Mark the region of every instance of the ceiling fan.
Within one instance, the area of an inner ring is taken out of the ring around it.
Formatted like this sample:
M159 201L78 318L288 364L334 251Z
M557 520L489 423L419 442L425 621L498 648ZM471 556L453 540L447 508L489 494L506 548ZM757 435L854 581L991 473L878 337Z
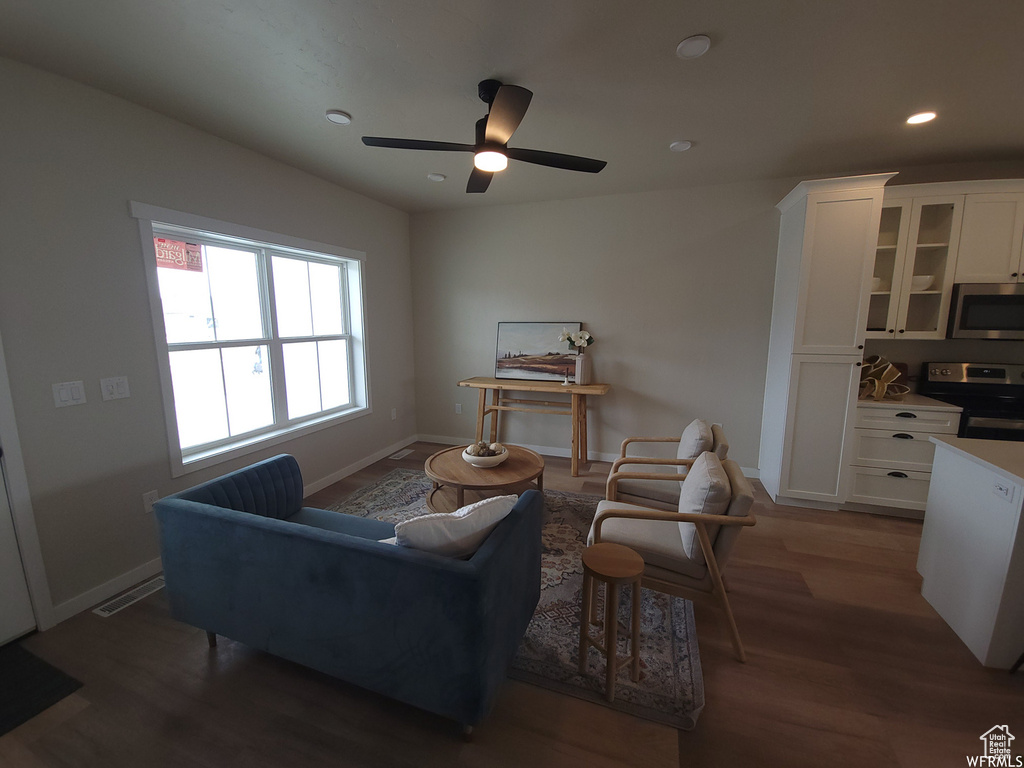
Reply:
M362 137L363 144L370 146L416 150L474 152L474 167L467 184L467 193L482 193L486 191L494 173L505 169L510 159L556 168L597 174L605 167L606 162L572 155L536 150L507 147L507 142L520 124L533 96L532 92L519 86L502 84L499 80L487 79L478 84L478 95L489 107L488 114L476 122L476 142L472 144L366 136Z

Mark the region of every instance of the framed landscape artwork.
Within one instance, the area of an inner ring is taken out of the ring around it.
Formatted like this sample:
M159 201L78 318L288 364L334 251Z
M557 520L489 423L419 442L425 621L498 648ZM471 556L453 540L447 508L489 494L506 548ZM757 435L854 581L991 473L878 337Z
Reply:
M575 373L575 362L578 352L569 348L569 343L557 341L563 331L576 332L581 330L581 322L499 322L497 334L495 378L546 380L563 380L567 375L571 380Z

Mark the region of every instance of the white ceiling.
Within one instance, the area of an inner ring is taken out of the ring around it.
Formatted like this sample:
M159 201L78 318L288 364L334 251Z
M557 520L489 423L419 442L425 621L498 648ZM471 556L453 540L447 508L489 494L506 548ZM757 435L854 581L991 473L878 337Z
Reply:
M78 80L403 209L413 211L558 199L766 178L823 176L946 163L1024 161L1024 2L1016 0L508 0L4 0L0 4L0 54ZM509 145L588 156L609 161L597 176L512 162L483 196L464 193L472 155L364 147L359 136L372 135L473 143L475 121L487 111L476 95L477 82L490 76L534 91L531 108ZM697 32L710 35L713 49L701 59L686 61L674 56L678 41ZM355 117L352 126L336 127L323 118L327 108L344 109ZM914 127L903 123L908 114L927 108L940 113L933 123ZM668 152L673 140L693 141L689 152ZM439 184L426 180L429 172L445 173L449 180Z

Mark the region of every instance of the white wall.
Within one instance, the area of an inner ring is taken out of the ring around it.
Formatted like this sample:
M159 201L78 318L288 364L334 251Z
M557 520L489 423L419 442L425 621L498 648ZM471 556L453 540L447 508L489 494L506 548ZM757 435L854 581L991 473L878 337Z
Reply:
M476 375L493 376L496 328L499 321L581 321L598 341L590 351L596 380L611 383L610 394L592 400L590 439L592 451L617 455L620 440L629 435L677 434L695 416L722 423L731 442L730 455L746 468L757 468L759 440L779 222L775 205L797 183L795 179L414 215L412 221L418 420L420 434L468 439L474 435L477 391L456 387L458 380ZM569 450L569 425L566 417L508 413L504 440ZM462 402L462 415L454 415L455 402Z
M69 605L158 557L154 519L142 511L141 493L155 488L163 495L280 451L296 455L308 486L414 435L415 431L408 215L103 93L0 58L0 138L0 318L16 418L43 556L54 603ZM128 212L129 199L367 252L365 291L373 414L178 480L171 480L152 328L137 225ZM83 406L55 409L50 384L83 379L89 401ZM102 402L98 379L110 376L128 376L131 399ZM389 418L392 406L398 409L399 420Z

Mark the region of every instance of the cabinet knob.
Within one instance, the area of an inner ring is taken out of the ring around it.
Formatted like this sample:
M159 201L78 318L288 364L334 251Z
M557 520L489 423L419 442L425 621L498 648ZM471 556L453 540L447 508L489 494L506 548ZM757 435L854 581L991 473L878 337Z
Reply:
M893 438L914 440L914 436L906 433L893 433Z
M889 329L887 332L891 334L895 333L895 330L893 329Z
M1015 272L1010 275L1013 277L1017 277L1019 273Z
M854 364L858 367L862 366L862 362L860 361L859 361Z
M896 478L907 478L908 476L906 473L895 471L887 473L888 476Z
M857 348L860 350L862 350L864 349L864 345L862 343L860 346L859 344Z
M898 332L901 334L905 333L905 329L900 329Z

